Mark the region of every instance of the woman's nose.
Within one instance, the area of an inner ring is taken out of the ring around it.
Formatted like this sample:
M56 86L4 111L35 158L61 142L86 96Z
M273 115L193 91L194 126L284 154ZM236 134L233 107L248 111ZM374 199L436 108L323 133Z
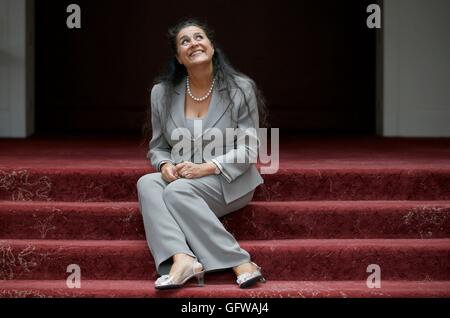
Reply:
M191 44L192 47L195 47L198 43L198 41L194 39L192 39Z

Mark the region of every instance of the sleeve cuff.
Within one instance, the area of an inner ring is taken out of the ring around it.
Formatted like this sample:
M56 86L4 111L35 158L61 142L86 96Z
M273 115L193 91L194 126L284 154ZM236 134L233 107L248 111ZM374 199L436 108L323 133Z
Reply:
M215 164L219 169L221 172L221 173L228 182L231 183L232 179L231 178L226 172L223 168L221 164L215 159L211 159L211 162Z
M161 161L158 165L158 169L157 169L159 173L161 170L161 166L164 164L169 162L169 163L173 164L174 163L170 160L165 160Z

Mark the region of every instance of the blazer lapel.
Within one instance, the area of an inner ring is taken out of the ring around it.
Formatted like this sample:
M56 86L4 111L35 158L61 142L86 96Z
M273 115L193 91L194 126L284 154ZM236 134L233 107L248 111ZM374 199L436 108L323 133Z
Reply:
M195 138L191 138L192 141L203 136L209 129L214 127L217 122L227 110L231 103L232 102L224 98L222 93L227 88L224 86L220 86L216 85L213 90L208 112L202 126L202 133ZM186 128L185 107L186 81L184 80L174 88L175 92L172 101L171 110L170 115L177 128Z
M172 99L171 111L170 114L172 119L174 123L177 128L183 128L187 127L186 124L185 115L184 117L185 95L186 88L185 83L186 83L184 80L174 88L175 92L175 93Z

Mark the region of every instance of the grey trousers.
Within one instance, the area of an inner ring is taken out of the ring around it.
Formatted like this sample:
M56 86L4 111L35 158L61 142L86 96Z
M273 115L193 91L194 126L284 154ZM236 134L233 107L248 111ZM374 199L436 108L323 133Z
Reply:
M221 176L213 175L195 179L179 179L170 183L164 181L159 172L145 175L138 180L137 186L140 209L143 218L146 236L150 251L155 261L156 269L159 275L169 274L172 263L172 255L179 253L184 253L195 257L204 267L205 271L210 271L230 268L250 261L250 254L241 248L235 238L224 227L218 218L241 208L250 202L254 194L254 190L227 205L224 200L220 180Z

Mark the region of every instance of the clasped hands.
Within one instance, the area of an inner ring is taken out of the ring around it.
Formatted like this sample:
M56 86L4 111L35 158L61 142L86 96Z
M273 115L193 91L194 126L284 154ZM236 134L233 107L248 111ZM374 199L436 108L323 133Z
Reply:
M181 178L191 179L198 178L209 175L214 174L215 169L215 165L210 162L199 164L194 163L185 161L176 165L171 164L173 163L168 162L163 165L161 169L162 178L167 182L171 182Z

